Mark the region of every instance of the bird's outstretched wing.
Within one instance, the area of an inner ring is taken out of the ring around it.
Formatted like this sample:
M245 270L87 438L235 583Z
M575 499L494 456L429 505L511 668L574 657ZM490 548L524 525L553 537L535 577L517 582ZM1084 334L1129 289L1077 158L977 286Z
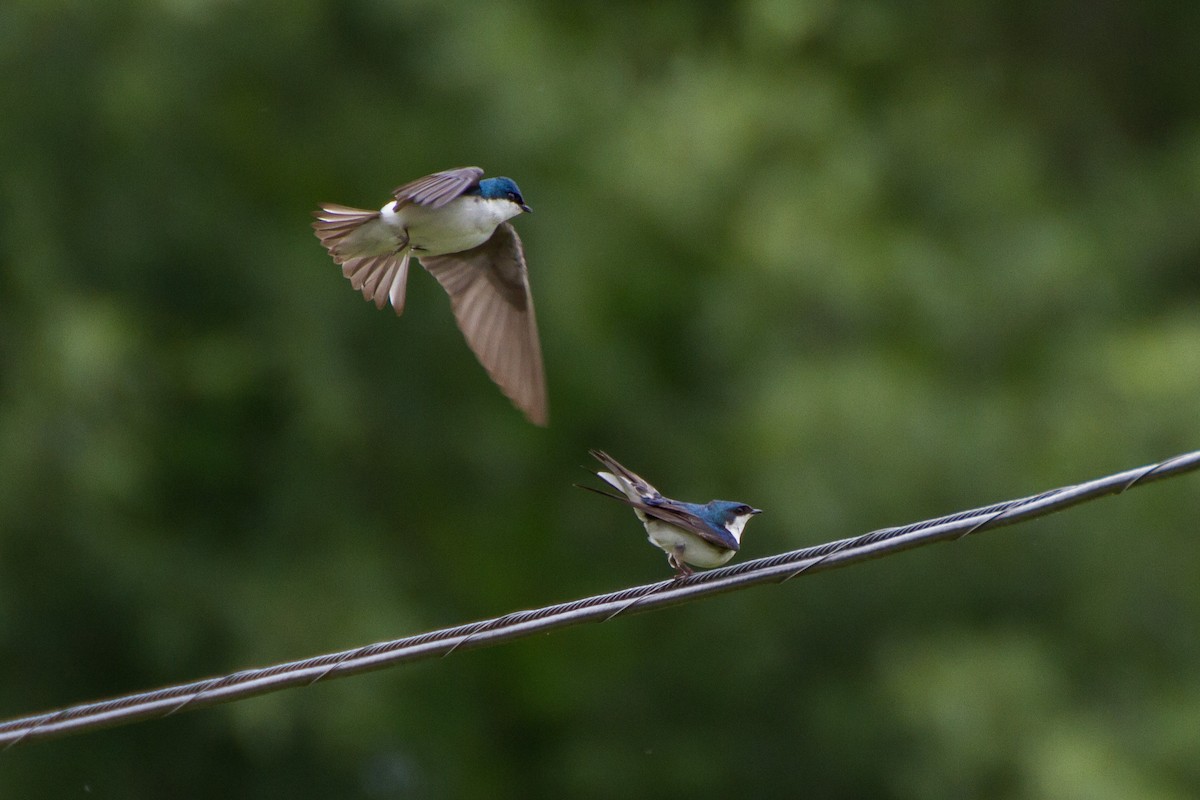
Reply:
M610 471L597 473L600 478L622 492L624 496L609 493L587 487L581 487L625 503L644 515L678 527L693 533L711 544L725 549L737 551L740 547L736 538L724 528L712 524L694 512L691 504L679 502L666 497L641 477L622 465L604 451L590 449L589 453Z
M506 222L499 225L489 241L470 250L439 256L418 256L422 264L439 282L450 297L453 312L467 342L491 378L532 423L544 426L549 422L543 362L523 248L514 228Z
M432 208L439 208L445 205L479 183L485 171L478 167L463 167L439 172L414 180L395 189L393 195L400 205L411 203Z

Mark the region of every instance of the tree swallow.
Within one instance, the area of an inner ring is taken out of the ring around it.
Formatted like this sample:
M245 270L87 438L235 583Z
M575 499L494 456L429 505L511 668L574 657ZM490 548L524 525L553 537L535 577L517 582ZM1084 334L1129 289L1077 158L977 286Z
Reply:
M530 210L515 182L505 177L481 179L484 171L476 166L442 171L407 183L393 191L393 199L376 212L327 203L314 213L316 235L356 290L381 309L389 299L398 316L403 312L410 256L416 256L449 295L457 323L471 349L498 387L534 424L546 426L548 417L543 363L523 247L509 219Z
M591 449L590 454L609 470L597 472L597 476L623 494L616 495L586 486L579 487L623 502L632 507L639 520L644 524L650 542L667 553L668 564L676 570L678 579L694 573L689 565L705 568L717 567L729 561L739 549L741 536L748 520L762 511L742 503L716 500L701 505L669 499L635 473L626 468L605 452Z

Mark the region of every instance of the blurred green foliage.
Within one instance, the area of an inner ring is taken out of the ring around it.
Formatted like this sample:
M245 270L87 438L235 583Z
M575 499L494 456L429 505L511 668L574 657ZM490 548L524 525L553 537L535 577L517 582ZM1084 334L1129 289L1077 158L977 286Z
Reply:
M966 2L451 3L444 0L8 0L0 10L0 210L0 714L6 717L402 635L668 576L628 511L571 488L588 447L603 447L676 497L738 497L768 510L747 532L744 559L1041 490L1193 449L1200 443L1200 5L1184 3ZM7 797L725 797L729 796L1193 798L1200 792L1197 480L1191 476L1014 529L772 588L173 718L11 751L0 756L0 793ZM349 288L307 227L318 201L377 206L395 185L435 170L470 164L516 178L536 213L517 222L528 252L550 383L552 427L534 429L496 392L461 340L439 287L417 270L404 318L375 311Z

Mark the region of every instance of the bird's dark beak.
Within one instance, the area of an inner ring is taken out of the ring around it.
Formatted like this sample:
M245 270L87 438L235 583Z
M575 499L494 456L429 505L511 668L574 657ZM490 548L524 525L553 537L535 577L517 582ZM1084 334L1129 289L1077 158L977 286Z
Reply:
M751 508L750 513L753 515L757 515L762 513L762 510L760 509L755 508Z
M520 207L524 213L532 213L532 208L526 204L522 203Z

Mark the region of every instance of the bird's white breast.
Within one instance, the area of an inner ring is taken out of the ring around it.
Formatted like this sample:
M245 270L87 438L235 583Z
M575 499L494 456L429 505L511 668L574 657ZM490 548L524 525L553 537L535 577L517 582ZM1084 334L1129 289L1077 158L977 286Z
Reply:
M508 200L486 199L473 195L464 195L437 209L410 203L396 209L396 202L390 203L381 209L381 220L390 226L407 232L410 246L416 255L440 255L468 250L482 244L490 238L498 225L520 213L520 207Z
M650 518L645 524L650 542L671 555L680 553L683 561L702 568L710 568L726 564L733 556L735 551L715 547L703 539L674 525Z
M735 517L726 527L729 532L740 545L741 537L745 526L753 514L742 514Z

